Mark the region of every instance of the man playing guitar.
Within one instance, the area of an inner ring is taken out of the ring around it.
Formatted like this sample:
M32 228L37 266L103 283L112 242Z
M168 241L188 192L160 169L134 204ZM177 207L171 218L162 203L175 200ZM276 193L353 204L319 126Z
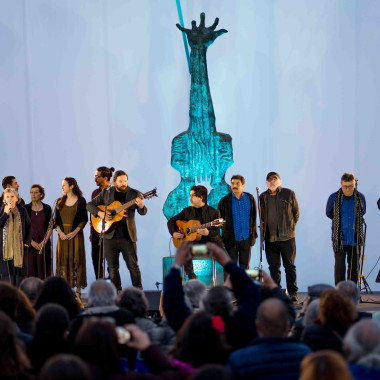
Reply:
M116 201L124 204L134 199L133 205L126 210L127 217L114 224L116 228L105 234L104 241L104 252L108 267L111 280L114 284L118 291L122 289L119 268L119 254L121 252L130 272L132 286L142 289L141 274L138 264L136 243L137 239L135 220L135 210L141 215L147 214L147 209L142 198L137 190L133 189L128 186L128 176L124 171L119 170L114 173L113 180L114 187L103 189L99 195L87 204L87 210L92 214L108 221L114 218L107 209L107 215L96 206L104 206L108 197L107 206Z
M185 208L178 214L170 219L167 224L170 234L176 239L182 239L186 235L178 231L177 221L183 221L198 220L202 224L208 223L220 218L220 212L207 204L207 190L203 185L192 186L190 193L190 200L191 206ZM200 244L204 244L208 242L214 242L223 248L223 243L220 234L219 228L215 227L206 228L198 229L197 233L201 235ZM185 271L188 276L188 279L198 279L194 272L192 260L184 266Z

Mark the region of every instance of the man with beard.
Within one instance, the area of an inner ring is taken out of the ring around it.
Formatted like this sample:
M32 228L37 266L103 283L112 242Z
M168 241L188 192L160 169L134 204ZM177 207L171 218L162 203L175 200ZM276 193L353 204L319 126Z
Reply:
M16 178L13 176L5 176L2 181L2 185L4 190L8 188L10 188L15 189L18 193L19 189L19 185ZM25 204L24 200L20 197L20 203L18 203L22 206L25 206ZM1 195L0 200L0 205L4 204L3 203L3 195Z
M243 191L245 187L245 180L243 176L239 175L234 175L231 179L231 188L232 192L221 199L218 206L221 216L227 223L223 226L222 235L223 242L228 253L232 260L243 268L248 269L250 260L251 248L255 243L257 237L256 224L256 216L257 212L255 199L251 194Z
M271 276L278 286L281 286L281 258L285 269L288 294L293 302L298 302L295 259L296 255L295 227L299 219L299 208L295 192L282 186L281 176L275 172L267 173L266 182L268 189L260 195L260 202L263 225L263 234L265 241L265 252Z
M129 187L127 174L121 170L117 170L113 177L113 187L104 189L97 197L87 204L87 210L94 215L106 220L111 220L113 217L111 212L107 210L107 216L104 211L100 211L97 206L104 205L108 196L108 206L115 201L117 201L123 204L135 199L135 204L127 209L127 217L118 222L114 223L115 227L111 232L105 234L104 248L104 252L111 280L119 291L122 289L119 268L119 254L121 252L128 268L130 272L132 286L142 289L141 276L140 270L138 264L136 243L137 239L135 220L135 211L144 216L147 212L144 202L139 196L140 193L136 190Z
M101 262L102 258L98 258L102 248L99 247L100 234L91 226L90 237L92 248L92 258L95 275L96 279L103 278L103 263ZM95 182L98 187L92 192L91 199L93 199L99 195L103 189L107 188L110 184L110 181L112 174L115 170L113 167L109 168L102 166L96 169L94 178Z

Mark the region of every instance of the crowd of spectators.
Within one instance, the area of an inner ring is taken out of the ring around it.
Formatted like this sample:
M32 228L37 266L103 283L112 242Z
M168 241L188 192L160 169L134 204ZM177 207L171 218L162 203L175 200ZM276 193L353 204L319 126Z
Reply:
M341 282L335 287L319 284L310 287L302 308L297 314L294 304L268 275L263 272L261 282L252 281L243 269L232 262L225 251L213 243L207 243L209 255L223 266L227 276L225 284L208 289L198 279L183 283L181 269L191 258L191 242L184 242L178 249L174 263L164 281L162 304L163 314L161 322L149 317L149 304L143 292L135 288L126 288L119 295L113 284L105 280L97 280L89 286L87 308L82 307L68 283L62 277L50 277L44 281L34 278L25 279L18 288L5 282L0 282L0 379L69 379L194 380L263 379L328 380L380 379L380 322L370 314L358 311L360 295L356 284L350 281Z

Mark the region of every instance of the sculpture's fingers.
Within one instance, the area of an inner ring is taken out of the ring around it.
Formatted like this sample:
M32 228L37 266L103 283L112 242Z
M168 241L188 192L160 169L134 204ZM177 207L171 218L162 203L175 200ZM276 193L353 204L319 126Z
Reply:
M210 30L214 30L218 24L219 22L219 18L216 18L213 24L214 25L212 25L206 29Z
M176 25L179 30L186 33L191 31L192 30L184 28L179 24L177 23Z
M199 28L203 28L201 29L205 28L205 13L202 12L200 16L200 21Z

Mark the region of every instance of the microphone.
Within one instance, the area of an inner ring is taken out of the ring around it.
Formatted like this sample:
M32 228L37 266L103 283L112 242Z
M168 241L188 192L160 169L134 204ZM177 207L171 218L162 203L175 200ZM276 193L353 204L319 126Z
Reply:
M12 207L11 209L12 203L11 201L8 201L9 211L13 212L12 211Z
M259 192L260 190L260 188L258 187L256 187L256 191Z

